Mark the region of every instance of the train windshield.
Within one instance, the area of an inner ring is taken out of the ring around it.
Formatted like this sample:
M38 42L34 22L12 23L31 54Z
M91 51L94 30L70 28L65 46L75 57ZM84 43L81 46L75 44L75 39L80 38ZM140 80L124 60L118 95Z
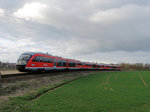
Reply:
M19 60L29 61L29 60L31 57L31 55L21 55L19 58Z

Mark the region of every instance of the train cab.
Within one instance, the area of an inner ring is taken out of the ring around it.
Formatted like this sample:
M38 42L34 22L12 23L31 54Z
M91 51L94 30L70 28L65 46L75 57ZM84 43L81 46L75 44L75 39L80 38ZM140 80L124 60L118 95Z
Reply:
M17 61L16 67L17 69L18 70L22 72L26 72L26 69L25 68L27 64L31 58L33 54L31 53L25 53L21 54L21 55Z

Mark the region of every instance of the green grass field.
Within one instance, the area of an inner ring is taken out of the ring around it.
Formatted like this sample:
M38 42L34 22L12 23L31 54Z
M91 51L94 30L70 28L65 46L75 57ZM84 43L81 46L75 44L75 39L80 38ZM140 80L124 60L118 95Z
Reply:
M72 82L60 88L58 88L52 91L50 91L38 98L34 100L26 102L26 104L25 104L16 110L18 111L35 112L150 112L150 72L148 71L138 71L134 72L102 72L90 75ZM7 112L7 108L6 111Z

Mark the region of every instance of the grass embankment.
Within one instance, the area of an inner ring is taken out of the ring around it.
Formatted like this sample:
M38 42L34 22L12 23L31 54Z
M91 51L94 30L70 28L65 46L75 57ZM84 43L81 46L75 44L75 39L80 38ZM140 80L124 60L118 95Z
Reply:
M7 107L2 109L6 112L20 111L37 112L149 112L150 110L150 76L150 72L140 72L136 71L138 72L106 72L94 74L80 79L72 82L62 87L46 93L38 98L37 98L33 100L29 100L30 96L17 98L13 99Z

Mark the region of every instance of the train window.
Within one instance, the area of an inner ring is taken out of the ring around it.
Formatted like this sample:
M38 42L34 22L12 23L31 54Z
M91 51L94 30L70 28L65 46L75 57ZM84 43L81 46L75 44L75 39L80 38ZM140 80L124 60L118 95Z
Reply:
M49 59L50 58L46 57L46 62L49 63Z
M24 55L26 54L22 55L19 57L19 60L22 60L29 61L29 60L31 57L31 55L26 55L28 54Z
M62 65L64 67L66 67L67 63L67 61L65 60L63 60Z
M71 67L71 63L69 61L68 63L68 67Z
M40 62L40 56L37 56L31 61L36 62Z
M53 58L45 57L43 57L43 62L49 63L53 63Z
M69 61L68 63L68 67L71 67L71 63Z
M97 66L96 65L92 65L93 68Z
M36 56L32 61L32 62L36 62Z
M69 61L68 63L68 67L76 67L76 63L74 62Z
M40 57L40 61L38 62L44 62L44 58L45 57L39 56Z
M57 66L59 66L66 67L67 65L67 61L66 60L62 60L58 59L57 62Z
M49 61L48 60L47 57L42 57L42 61L45 62Z
M41 56L37 56L31 61L36 62L40 62L53 63L53 58L45 57Z
M86 64L86 66L92 66L90 64Z
M45 57L45 62L49 63L49 58L47 57Z
M57 66L62 66L62 60L59 60L58 58L57 62Z
M72 63L69 62L68 65L68 67L72 67Z
M82 65L82 63L77 63L77 65Z
M53 58L48 58L48 63L53 63Z
M54 59L54 66L56 66L56 59Z
M49 61L48 57L45 57L45 62L49 63L47 62Z

